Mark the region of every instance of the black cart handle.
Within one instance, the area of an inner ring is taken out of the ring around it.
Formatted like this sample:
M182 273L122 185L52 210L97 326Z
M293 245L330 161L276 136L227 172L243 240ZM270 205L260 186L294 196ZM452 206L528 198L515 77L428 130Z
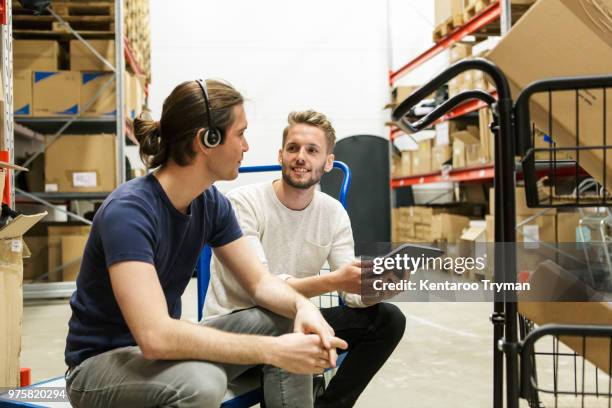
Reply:
M463 92L448 100L418 121L413 123L409 122L404 116L422 100L435 91L441 86L463 72L470 70L479 70L489 75L493 81L497 89L498 95L500 100L509 100L510 96L510 91L508 83L505 77L499 68L489 61L482 58L476 58L458 62L439 74L412 94L395 108L392 113L392 118L399 128L408 133L418 132L431 124L455 107L469 100L476 99L481 100L490 105L495 104L495 99L488 93L484 91L471 91Z

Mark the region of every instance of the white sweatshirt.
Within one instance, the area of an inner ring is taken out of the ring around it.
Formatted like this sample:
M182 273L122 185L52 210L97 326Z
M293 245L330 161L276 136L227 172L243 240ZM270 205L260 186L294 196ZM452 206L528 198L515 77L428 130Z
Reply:
M270 272L285 280L291 276L301 278L317 275L327 260L332 271L354 260L354 245L350 221L347 213L339 201L320 191L316 191L313 200L305 209L298 211L289 209L280 202L273 188L272 181L240 187L226 195L230 200L244 234L260 259ZM204 319L206 320L239 310L255 306L254 302L217 258L213 255L211 263L211 275L204 307ZM359 295L340 293L341 297L346 304L352 307L365 307Z

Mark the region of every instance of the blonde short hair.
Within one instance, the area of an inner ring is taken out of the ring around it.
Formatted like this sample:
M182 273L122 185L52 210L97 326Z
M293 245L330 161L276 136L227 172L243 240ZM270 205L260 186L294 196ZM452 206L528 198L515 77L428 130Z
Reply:
M336 138L334 129L330 121L324 114L311 110L306 110L304 111L295 111L288 114L288 126L284 129L283 133L282 146L284 147L288 133L291 127L298 124L303 124L313 126L324 131L327 147L327 151L331 153L334 147Z

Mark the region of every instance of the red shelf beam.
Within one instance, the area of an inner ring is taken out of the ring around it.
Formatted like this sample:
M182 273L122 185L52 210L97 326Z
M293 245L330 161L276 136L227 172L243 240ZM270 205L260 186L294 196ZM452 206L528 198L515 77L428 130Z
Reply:
M466 36L471 34L479 30L500 17L501 13L501 7L498 0L486 8L480 13L461 26L452 31L445 37L440 40L430 48L397 70L389 72L389 83L391 87L400 78L418 66L429 60Z
M492 180L494 177L494 167L492 163L488 165L452 170L449 173L447 177L443 177L441 172L437 172L400 178L391 179L391 188L398 188L421 184L426 184L440 182L446 182L450 181L457 182L465 182L487 180Z
M391 188L395 189L414 185L453 181L454 182L468 182L490 180L494 180L494 166L493 163L481 166L457 169L450 171L447 177L443 177L441 172L436 172L399 178L395 178L391 180ZM552 169L557 177L572 176L575 174L575 166L569 165ZM545 166L535 171L538 177L544 177L551 173L550 169ZM517 179L521 180L523 177L523 172L517 172ZM588 174L580 167L579 171L581 175L587 176Z

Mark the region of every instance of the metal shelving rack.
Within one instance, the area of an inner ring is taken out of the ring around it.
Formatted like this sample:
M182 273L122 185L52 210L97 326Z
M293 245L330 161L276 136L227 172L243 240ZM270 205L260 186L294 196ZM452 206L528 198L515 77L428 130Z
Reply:
M31 117L13 118L12 97L12 54L11 50L12 38L12 28L10 22L10 1L7 1L9 23L3 27L3 76L7 103L5 103L5 143L13 158L13 124L19 136L44 141L43 133L52 133L54 139L61 136L67 129L88 133L115 132L117 137L116 162L117 162L116 177L118 185L126 181L125 156L125 142L126 132L130 129L126 126L124 84L124 74L127 62L136 75L144 73L131 49L127 38L124 34L124 0L114 0L115 51L114 66L95 51L83 37L50 8L48 10L70 34L78 39L114 72L114 82L116 97L116 110L115 117L92 118L75 116L67 117ZM78 215L54 205L52 202L78 200L102 200L111 192L95 193L30 193L17 189L18 196L65 213L70 217L87 224L92 222ZM24 299L69 297L76 288L75 282L24 283ZM106 84L88 103L91 103L110 85ZM35 155L26 161L25 166L33 161ZM16 189L12 188L12 206ZM44 152L44 144L37 155ZM14 187L14 173L10 183ZM9 50L7 59L5 49Z
M388 79L390 88L402 77L447 49L467 36L477 32L493 22L500 20L500 32L503 36L509 29L511 25L511 0L498 0L489 5L461 26L455 29L439 40L432 46L396 70L390 70ZM391 179L391 189L402 188L417 184L424 184L445 181L454 181L463 182L493 180L493 164L487 165L469 168L452 170L447 174L443 174L439 171L434 173L395 178ZM456 118L478 110L486 106L484 102L476 100L470 100L454 109L439 119L436 123ZM389 138L391 142L403 132L398 128L391 128L389 132Z
M12 45L12 5L9 0L3 3L5 7L4 12L5 24L1 25L1 37L2 79L4 98L3 143L4 149L9 151L9 158L14 158L13 121L13 80ZM14 206L14 180L11 176L9 183L11 194L10 201L10 205Z

